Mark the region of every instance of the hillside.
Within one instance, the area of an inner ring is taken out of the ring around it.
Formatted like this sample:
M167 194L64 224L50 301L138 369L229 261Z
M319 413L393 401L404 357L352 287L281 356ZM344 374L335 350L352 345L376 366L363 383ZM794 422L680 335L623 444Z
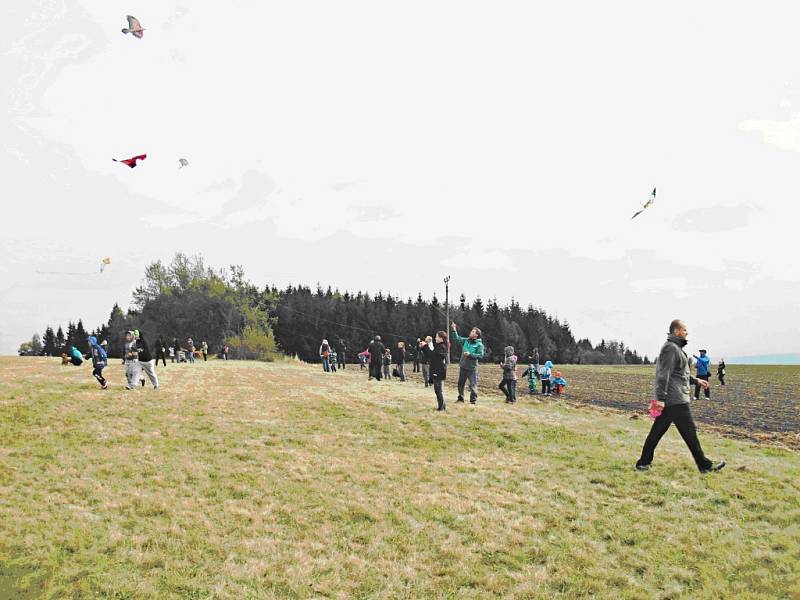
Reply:
M595 408L535 402L521 395L519 404L508 408L496 395L484 397L477 407L455 405L452 389L447 389L448 412L435 414L432 394L416 382L368 382L356 368L324 377L319 368L298 363L211 362L162 368L162 389L124 392L120 364L107 368L113 389L101 393L87 368L62 367L55 359L1 358L0 375L0 598L259 598L280 597L383 598L387 597L654 598L794 597L800 594L800 507L800 457L794 452L700 432L708 456L728 459L729 467L717 475L699 475L675 430L666 434L651 472L639 473L632 468L650 422Z

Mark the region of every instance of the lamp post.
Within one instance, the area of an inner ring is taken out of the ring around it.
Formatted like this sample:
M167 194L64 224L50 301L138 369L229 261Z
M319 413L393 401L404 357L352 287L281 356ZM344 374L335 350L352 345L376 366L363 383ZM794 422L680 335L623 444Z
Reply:
M449 307L449 285L450 277L449 275L444 278L445 288L445 295L446 317L446 326L444 330L447 334L447 344L448 350L446 364L450 364L450 336L449 332L450 330Z

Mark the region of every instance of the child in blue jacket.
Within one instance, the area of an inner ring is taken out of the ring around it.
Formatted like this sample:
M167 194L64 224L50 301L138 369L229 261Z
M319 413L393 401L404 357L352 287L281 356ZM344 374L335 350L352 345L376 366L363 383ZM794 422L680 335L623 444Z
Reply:
M551 361L547 360L541 369L540 374L540 379L542 386L542 394L547 397L551 396L551 381L552 369L553 365Z
M101 389L107 389L108 385L107 381L102 375L102 370L108 365L108 358L105 349L100 345L99 345L95 336L89 336L88 340L90 345L90 351L93 368L92 374L101 385Z
M562 376L560 371L555 371L555 377L551 383L555 395L560 395L564 393L567 383L565 379Z

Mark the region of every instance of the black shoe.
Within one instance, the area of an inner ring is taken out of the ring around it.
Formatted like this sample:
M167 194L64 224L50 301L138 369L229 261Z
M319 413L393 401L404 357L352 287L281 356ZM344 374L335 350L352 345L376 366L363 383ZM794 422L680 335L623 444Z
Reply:
M478 402L475 400L470 400L470 404L473 405L474 405Z
M641 471L647 471L649 470L651 465L649 464L638 464L638 462L635 466L636 470Z
M712 466L706 469L700 469L700 473L707 473L719 471L726 466L726 462L724 460L716 463L712 463Z
M458 403L464 403L464 398L462 397L458 397L456 401Z

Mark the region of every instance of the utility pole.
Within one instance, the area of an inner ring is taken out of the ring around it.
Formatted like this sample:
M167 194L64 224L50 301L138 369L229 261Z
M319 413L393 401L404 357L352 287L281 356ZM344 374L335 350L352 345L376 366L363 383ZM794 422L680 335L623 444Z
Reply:
M450 364L450 332L449 305L449 285L450 277L449 275L444 278L445 288L445 295L446 317L446 324L445 331L447 334L447 344L448 350L446 364Z

